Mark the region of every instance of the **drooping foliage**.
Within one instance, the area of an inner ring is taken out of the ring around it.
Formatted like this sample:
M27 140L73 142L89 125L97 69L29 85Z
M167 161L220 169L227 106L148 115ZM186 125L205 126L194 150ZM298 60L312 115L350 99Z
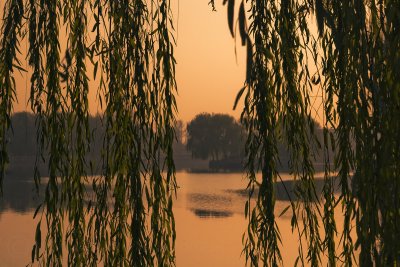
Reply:
M35 183L47 183L43 202L35 212L38 222L32 254L32 262L38 261L48 266L59 266L66 262L71 266L78 266L103 264L107 266L174 266L174 251L175 233L172 200L175 189L175 171L172 153L176 107L174 95L176 91L173 28L173 20L169 0L141 1L88 1L84 0L16 1L5 2L4 19L2 24L0 53L1 125L0 135L1 147L0 163L2 180L8 160L5 135L10 127L10 117L16 96L15 71L21 69L19 49L21 40L28 42L27 56L30 78L30 102L32 110L36 115L38 151L37 162L44 161L48 168L48 178L40 177L39 169L35 168ZM99 85L98 94L104 109L103 122L106 130L102 154L102 174L94 178L88 175L91 165L86 159L92 134L89 128L88 96L90 79L96 79Z
M39 149L36 161L47 163L49 176L45 181L36 168L34 181L47 183L44 201L35 213L39 220L31 259L50 265L62 265L64 255L70 265L77 266L98 264L131 266L174 265L174 221L172 213L172 196L175 188L174 167L172 153L174 116L176 109L174 94L176 88L172 17L169 0L134 1L76 0L7 0L4 6L0 45L0 184L8 162L6 133L10 127L10 118L16 95L15 73L22 70L19 54L21 40L27 37L32 111L36 113ZM249 265L279 266L282 262L280 250L280 235L275 216L274 182L279 180L277 144L282 140L290 152L289 164L294 177L300 181L296 190L298 202L291 201L292 225L300 240L298 264L320 266L323 254L328 256L329 266L342 265L353 266L356 247L360 266L392 266L399 263L400 193L400 76L400 5L399 1L257 0L240 1L224 0L227 5L229 30L235 37L236 33L247 50L247 65L245 86L240 90L236 102L244 97L242 120L248 133L246 149L249 198L244 209L249 223L244 238L244 253ZM104 139L102 175L93 179L88 176L88 163L85 159L91 137L88 125L88 109L89 71L93 67L93 75L99 82L99 95L105 111L103 120L106 128ZM319 145L312 133L312 115L318 114L319 106L323 109L325 176L323 198L319 200L314 184L314 148ZM343 231L339 232L335 215L343 213ZM321 105L310 96L320 92L322 100ZM342 192L338 195L333 194L337 181ZM250 200L253 193L259 191L255 203ZM238 13L238 32L233 20ZM330 157L330 148L335 148L335 158ZM261 180L255 175L261 171Z
M272 185L279 177L276 167L279 160L276 147L278 139L286 143L291 154L290 166L295 179L301 180L296 191L299 201L291 201L293 230L298 232L300 241L298 264L315 266L320 265L323 254L327 255L329 266L341 265L354 266L356 248L360 266L393 266L400 263L400 249L397 235L400 225L400 200L399 151L400 87L398 67L400 63L399 45L400 5L399 1L383 1L263 0L239 1L237 34L234 29L235 0L226 0L229 29L234 37L238 36L247 49L247 74L244 88L239 91L236 103L244 95L244 107L242 118L248 132L246 147L249 199L257 186L259 190L255 206L251 207L250 198L246 205L245 213L249 223L244 239L246 261L252 265L277 266L282 263L280 251L280 236L274 213L274 190ZM320 145L306 128L312 128L310 116L322 116L324 131L323 149L325 165L325 183L322 199L317 198L314 185L313 148ZM343 214L343 233L338 231L335 213ZM312 97L317 91L322 101L315 101ZM334 191L338 182L341 194L335 196ZM330 147L335 148L335 158L330 157ZM283 131L277 126L277 121L283 121ZM256 174L260 170L262 174L261 180L257 180Z
M4 176L4 171L6 166L9 161L6 148L7 144L6 134L8 129L11 127L11 118L12 107L16 97L16 84L13 72L17 70L21 70L21 64L16 57L19 50L19 35L21 34L22 26L22 17L24 13L24 7L22 1L7 1L4 8L7 9L8 14L4 13L3 20L1 27L1 32L2 36L0 42L0 122L0 185L0 195L2 195L2 183Z

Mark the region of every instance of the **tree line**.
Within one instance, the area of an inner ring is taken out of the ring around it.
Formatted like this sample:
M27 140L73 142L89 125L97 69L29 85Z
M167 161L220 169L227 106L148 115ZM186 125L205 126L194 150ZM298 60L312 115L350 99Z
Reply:
M202 113L195 116L187 125L186 137L187 141L186 147L191 153L193 157L206 160L210 160L210 169L226 169L243 170L244 166L245 147L246 137L247 133L243 124L231 116L226 114L218 114ZM314 150L313 159L316 171L322 171L324 163L322 145L327 134L334 134L331 132L324 130L318 122L312 120L312 128L307 130L313 132L314 140L313 142L316 149ZM287 145L283 142L278 142L277 147L280 163L278 167L281 171L289 171L290 154ZM283 133L282 123L277 123L277 131ZM329 147L329 155L333 158L332 143Z
M174 143L174 154L176 158L175 162L177 166L181 166L181 161L187 161L186 168L196 168L196 166L190 163L190 159L186 155L190 153L193 159L209 160L209 169L233 170L237 171L243 170L245 142L246 131L242 123L231 116L227 114L218 114L202 113L197 115L187 123L177 120L175 126L176 139ZM7 137L12 165L21 172L25 170L27 176L30 176L34 161L38 151L35 125L37 118L33 113L25 112L15 113L11 118L13 127L9 132ZM89 117L89 125L91 136L90 148L85 158L92 168L91 172L95 174L99 173L102 150L105 134L105 129L102 115L98 114ZM317 170L322 170L323 160L321 146L324 136L323 130L319 124L314 120L315 145L318 147L314 156L314 163ZM290 158L287 147L284 143L278 143L278 153L281 161L279 167L281 171L288 171ZM330 149L331 156L333 157L333 150ZM45 170L42 165L42 170L45 174Z

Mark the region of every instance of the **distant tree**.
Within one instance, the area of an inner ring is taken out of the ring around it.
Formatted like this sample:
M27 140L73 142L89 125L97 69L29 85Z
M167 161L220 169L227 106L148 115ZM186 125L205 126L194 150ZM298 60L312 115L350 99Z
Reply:
M225 159L239 156L242 150L242 140L243 128L233 117L225 114L215 114L203 113L196 116L192 121L188 123L187 128L188 139L187 142L187 149L192 152L192 156L196 158L207 159L211 158L213 160Z
M7 135L7 140L9 140L9 154L11 157L20 156L25 156L36 155L37 146L36 142L35 119L34 114L26 112L22 112L20 113L16 113L11 117L12 127Z
M185 129L184 122L181 120L177 120L174 127L175 132L176 140L178 143L183 144L185 141Z

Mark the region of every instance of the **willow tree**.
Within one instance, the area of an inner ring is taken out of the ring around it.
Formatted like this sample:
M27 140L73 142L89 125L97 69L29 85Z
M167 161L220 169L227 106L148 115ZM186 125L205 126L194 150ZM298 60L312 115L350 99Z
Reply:
M37 141L40 148L36 162L45 161L48 168L48 179L44 194L44 200L35 213L39 220L32 252L32 261L38 261L48 266L61 266L66 259L71 266L96 265L100 263L110 266L173 266L175 255L174 249L175 235L172 199L175 189L175 172L172 153L176 107L174 95L176 91L173 28L169 0L138 1L34 0L12 0L5 3L1 35L0 58L0 119L1 123L0 138L1 146L0 163L2 180L8 159L6 151L6 133L10 126L10 118L16 95L15 71L29 71L30 77L30 103L33 112L37 114ZM102 175L95 178L88 178L89 163L85 159L88 149L91 135L88 124L89 64L94 70L93 76L99 83L98 92L103 104L106 133L104 138ZM20 42L25 37L28 41L27 59L30 69L24 70L20 60ZM41 181L37 167L34 172L37 187Z
M43 203L34 214L40 217L31 258L49 265L62 265L64 257L70 265L89 265L164 266L174 265L174 244L175 236L172 202L175 184L172 148L176 107L174 96L176 90L173 27L169 0L134 1L36 0L6 0L0 42L0 181L8 162L6 133L10 126L10 118L16 96L15 71L25 71L19 59L20 43L23 38L29 38L28 59L31 82L30 102L33 111L38 115L37 130L40 149L36 161L46 160L49 174ZM279 180L277 142L284 141L290 152L290 165L294 178L300 181L296 189L297 201L291 201L292 225L300 240L298 264L320 266L323 253L328 256L330 266L341 264L353 266L355 248L359 248L359 264L363 266L389 266L400 262L400 244L397 239L400 231L400 174L400 74L400 5L398 1L249 0L239 2L237 35L234 30L235 0L223 0L227 5L229 30L247 47L247 67L245 85L239 92L236 102L244 96L242 119L248 133L246 146L249 198L245 207L245 215L249 223L244 238L244 252L248 265L278 266L282 264L280 233L275 218L274 182ZM91 136L88 125L88 65L94 68L93 77L99 81L99 96L104 106L105 133L102 175L96 178L88 178L86 157ZM322 199L318 196L314 184L313 158L319 145L312 132L312 110L317 109L310 95L318 89L322 94L324 140L322 146L325 157L325 182ZM339 207L343 215L344 233L337 233L335 214ZM341 194L334 195L335 180L339 181ZM60 35L67 36L66 47L60 44ZM40 174L36 169L34 175L36 183L40 183ZM312 20L317 21L318 33L314 34ZM356 223L356 241L350 235ZM331 148L335 148L335 159L329 158ZM87 184L91 184L94 194L89 195ZM256 202L250 201L258 187ZM46 232L42 243L42 227ZM260 170L261 180L255 176Z
M282 263L280 248L280 236L274 213L274 191L273 184L279 177L276 167L279 162L276 145L278 140L283 140L291 154L290 165L294 178L300 180L296 189L299 201L291 201L292 214L292 227L298 232L300 241L299 256L296 262L304 265L319 266L322 254L327 255L330 267L339 264L351 267L354 263L354 253L357 248L360 256L358 262L361 266L395 266L400 263L400 244L397 240L400 226L400 109L400 82L398 69L400 62L400 1L355 0L351 1L297 0L265 0L241 1L238 14L238 35L234 30L235 0L223 0L227 5L229 29L234 37L238 36L247 48L247 69L245 85L239 92L236 102L244 95L244 108L241 117L247 128L248 136L246 146L249 199L246 204L245 214L249 222L244 238L246 261L252 265L278 266ZM323 190L323 198L319 199L314 186L314 170L312 161L317 143L309 128L313 128L311 117L317 107L311 97L317 89L321 93L323 110L324 140L322 145L325 161L325 184ZM339 204L343 215L343 233L338 233L334 216ZM251 207L250 199L256 187L260 189L255 206ZM335 179L340 183L340 195L334 195ZM329 148L335 148L335 159L329 158ZM261 171L262 177L260 181L256 178L256 171ZM355 223L356 240L351 239ZM283 123L283 130L277 125L278 121ZM317 31L311 20L317 21Z

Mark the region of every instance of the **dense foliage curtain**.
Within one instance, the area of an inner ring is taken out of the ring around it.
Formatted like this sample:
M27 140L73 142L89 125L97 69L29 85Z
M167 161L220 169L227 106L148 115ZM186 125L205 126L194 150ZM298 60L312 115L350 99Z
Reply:
M174 94L176 90L174 50L173 19L169 0L134 1L76 0L6 0L1 27L0 58L0 183L8 162L6 133L11 127L10 120L16 96L15 71L28 71L30 75L30 102L32 110L37 114L38 161L45 161L49 171L44 200L35 213L39 219L31 258L49 265L61 265L65 254L69 265L95 264L134 266L174 266L174 244L175 236L172 200L176 187L172 147L176 108ZM275 212L274 182L279 181L277 143L283 140L291 154L289 163L293 177L299 181L295 190L297 199L291 201L292 225L301 240L297 264L319 266L323 255L327 255L330 266L340 265L353 266L356 248L360 266L391 266L400 261L400 196L400 76L400 1L253 0L243 1L223 0L227 6L229 28L233 36L240 38L247 51L246 79L236 101L245 100L241 119L247 130L246 158L249 198L245 206L245 215L249 223L243 238L245 258L250 265L278 266L282 264L280 235ZM94 178L88 175L89 163L85 161L91 137L88 124L89 67L99 82L98 92L104 109L105 133L102 158L102 175ZM317 91L321 93L323 113L324 141L320 144L313 133L313 110L318 109L311 96ZM321 198L315 188L313 158L317 152L325 154L325 183ZM28 70L24 70L19 57L22 38L28 38ZM344 233L338 232L335 215L338 211L343 214ZM36 183L40 183L40 174L36 168L34 175ZM66 36L66 46L60 44L61 36ZM352 238L352 231L356 231L356 240ZM339 184L340 194L334 194ZM329 157L332 149L336 157ZM251 200L256 191L256 202ZM235 30L236 13L238 26Z
M175 234L172 200L175 190L175 173L172 151L176 106L174 95L176 91L173 28L170 1L101 1L20 0L5 2L0 51L1 148L0 161L2 180L8 159L6 151L6 133L10 126L10 118L16 95L15 75L16 71L30 71L30 102L32 109L37 115L37 136L40 149L36 161L45 161L49 174L42 204L34 213L39 219L31 261L37 260L49 266L60 266L65 258L71 266L96 265L102 263L108 266L169 266L174 264L175 254L174 250ZM92 134L89 130L88 111L89 69L93 69L93 78L98 80L98 94L104 109L103 121L106 129L102 158L102 174L93 178L88 173L90 163L85 160ZM30 69L24 70L19 60L20 42L25 37L29 41L27 58ZM40 174L36 167L34 175L36 183L40 183Z
M398 67L400 63L400 1L381 1L265 0L239 1L239 8L237 13L234 0L223 0L227 7L229 28L233 36L239 38L247 48L247 73L244 88L239 91L236 102L243 96L245 105L241 118L248 131L246 147L249 197L245 211L249 225L244 237L244 251L248 264L255 265L276 266L282 264L280 249L280 233L275 219L273 183L281 179L276 169L280 162L277 152L277 141L284 142L291 154L290 164L293 177L299 181L295 190L297 201L291 201L293 231L298 232L300 241L299 256L296 263L314 266L320 265L323 253L328 257L329 266L341 265L354 266L355 252L360 256L356 261L362 266L392 266L400 263L400 247L397 241L400 224L399 149L400 123L400 84ZM325 183L321 198L315 188L313 160L316 151L324 154L325 168ZM314 137L311 117L316 116L322 107L324 135L322 144ZM255 205L250 201L256 188L260 190ZM321 105L312 98L317 91L322 99ZM343 221L343 230L336 228L338 218ZM260 170L262 179L257 179L256 174ZM335 155L333 159L329 154L332 149ZM335 195L336 186L341 192ZM344 216L335 217L338 213Z

